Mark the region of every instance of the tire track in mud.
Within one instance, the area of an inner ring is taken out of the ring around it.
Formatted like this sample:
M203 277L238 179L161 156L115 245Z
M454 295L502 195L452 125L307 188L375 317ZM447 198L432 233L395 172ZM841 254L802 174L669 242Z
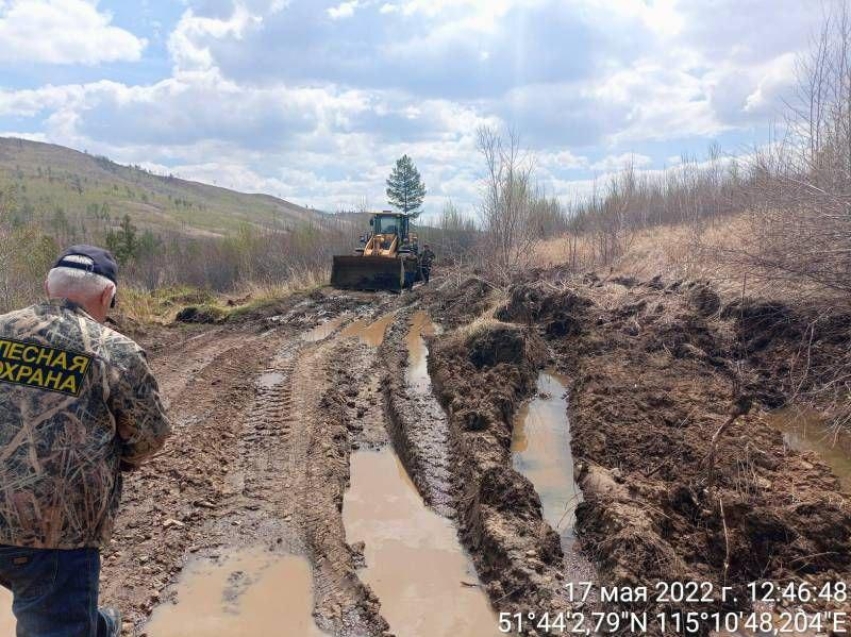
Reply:
M349 405L357 405L343 393L360 394L368 379L369 357L364 348L342 347L338 338L305 347L298 360L292 378L294 400L292 418L297 427L291 439L291 458L294 462L289 474L296 479L295 493L306 549L314 569L314 615L320 628L336 635L383 635L390 628L380 614L378 600L371 590L361 581L356 572L356 554L347 543L342 517L343 497L349 481L349 463L352 446L350 428L356 430L348 414ZM361 375L351 374L352 383L345 387L336 382L335 363L343 359L347 368L361 371Z
M289 484L290 469L289 465L292 398L291 379L295 367L298 345L290 342L285 344L275 355L270 365L262 371L255 382L257 392L237 441L237 469L228 476L227 482L232 494L228 516L221 523L241 527L241 542L247 545L265 543L289 553L303 553L299 537L291 522L293 511L286 494Z
M412 308L400 312L398 321L389 330L380 353L385 367L383 387L391 438L403 465L425 501L437 512L458 520L460 539L473 558L494 610L506 612L568 612L573 606L564 593L561 582L574 576L575 560L563 559L557 536L542 518L539 500L530 482L514 469L508 447L496 436L467 431L463 414L453 422L432 390L429 378L424 387L407 377L415 359L410 350L418 345L415 340L430 320L424 310ZM513 407L500 410L509 430L518 401L509 401ZM476 407L460 395L455 402L475 411ZM488 386L493 380L477 379Z
M446 408L449 424L449 438L454 458L452 466L454 481L458 488L457 501L459 533L465 547L470 553L493 606L497 612L556 616L579 609L581 605L568 599L563 582L574 575L567 571L559 536L544 519L540 498L531 482L514 468L510 450L515 417L520 405L533 394L539 369L547 356L542 344L528 330L492 321L484 321L474 329L460 330L442 335L431 343L428 367L437 398Z
M216 559L241 548L264 545L275 553L307 556L314 571L314 616L319 627L330 634L343 637L383 635L388 627L378 612L378 601L355 573L355 555L346 542L341 514L343 494L348 484L351 443L349 436L350 421L343 392L331 380L335 361L342 358L351 370L352 356L340 353L339 338L329 336L313 343L296 336L278 341L278 349L265 358L272 361L255 373L253 400L227 437L233 456L221 499L203 503L211 508L200 534L204 542L193 550L201 557ZM374 373L351 377L358 382L350 391L360 393L362 383L375 382ZM364 372L371 367L369 348L361 348L359 359ZM177 591L174 586L166 595L172 599Z
M172 596L167 587L180 573L187 555L214 548L222 537L222 533L208 534L210 523L225 516L229 510L226 480L236 463L235 440L240 436L244 414L255 398L251 381L261 364L279 345L286 333L279 330L263 335L237 330L225 334L217 329L207 337L187 340L189 352L174 344L152 360L155 373L184 366L186 376L169 373L160 374L162 394L169 403L174 432L163 451L141 470L125 475L125 494L112 543L103 552L101 596L104 602L121 607L128 623L141 624L155 606Z
M417 318L413 309L400 313L399 318L389 330L381 350L381 357L385 364L383 387L390 429L395 449L407 471L424 500L442 516L455 517L455 489L452 476L453 459L451 449L449 423L447 416L430 389L416 389L407 382L406 371L409 367L410 354L405 340L411 330L415 330L418 336L428 318L423 312Z

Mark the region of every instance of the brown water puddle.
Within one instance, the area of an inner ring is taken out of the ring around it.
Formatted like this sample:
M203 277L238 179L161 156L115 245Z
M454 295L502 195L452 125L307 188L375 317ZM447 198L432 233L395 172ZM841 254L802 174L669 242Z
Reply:
M514 468L528 478L533 484L542 501L544 517L560 535L566 552L574 543L575 510L581 499L581 493L574 479L574 464L570 446L571 439L567 411L567 379L554 373L541 373L537 385L537 396L521 408L516 418L513 435L512 450Z
M283 383L285 379L283 373L272 371L263 373L259 376L256 382L257 386L262 389L271 389Z
M371 322L365 319L361 319L354 322L341 332L341 338L357 337L366 344L371 347L378 347L383 343L385 335L386 329L395 318L395 314L391 313L375 321Z
M411 320L411 326L406 337L406 346L409 354L408 361L408 367L406 371L406 379L410 387L419 392L431 393L431 380L428 372L427 363L428 349L424 337L433 336L436 332L436 328L426 311L416 311Z
M327 338L343 324L347 317L343 316L339 316L318 325L309 331L302 334L301 336L302 340L311 343L320 341Z
M259 635L290 635L302 637L320 637L324 635L316 626L311 614L313 605L311 572L308 562L300 557L275 555L261 549L250 549L235 553L219 563L200 560L192 563L185 569L177 588L177 604L163 605L155 610L144 631L150 637L253 637Z
M837 436L827 428L824 419L816 411L795 407L790 407L775 412L768 417L771 425L783 432L785 444L790 448L799 451L815 451L822 461L829 466L847 491L851 492L851 436L846 434Z
M343 512L348 542L364 541L366 566L360 573L361 578L375 591L381 603L381 612L390 624L390 630L399 637L495 637L500 634L497 628L498 622L478 581L472 562L460 546L453 523L435 513L426 507L397 457L390 449L378 452L360 451L351 456L351 487L346 493Z

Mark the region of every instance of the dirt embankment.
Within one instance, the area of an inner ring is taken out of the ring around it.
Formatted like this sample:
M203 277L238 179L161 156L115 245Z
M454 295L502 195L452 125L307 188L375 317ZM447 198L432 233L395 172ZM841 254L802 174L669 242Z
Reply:
M500 612L562 612L570 610L562 586L562 551L558 534L543 520L541 502L532 484L512 467L510 447L513 417L521 402L530 395L536 384L538 367L544 362L545 354L540 339L527 329L505 324L483 324L472 331L464 330L433 341L429 365L435 389L448 414L458 493L458 514L461 536L471 554L494 607Z
M578 529L586 548L598 563L605 584L650 585L659 581L704 581L739 587L738 599L747 600L744 584L759 580L848 581L851 570L851 503L825 465L785 448L782 437L760 417L760 407L774 407L784 401L791 351L799 346L804 332L790 328L800 321L789 308L773 308L774 322L752 301L723 305L717 295L706 285L662 285L658 279L644 283L633 280L603 283L592 277L584 283L554 283L544 280L515 287L499 318L532 325L547 342L560 369L574 379L570 397L573 449L585 501L578 510ZM825 351L836 344L814 337L809 351ZM718 439L714 471L710 460L713 436L731 420ZM732 418L752 405L751 413Z

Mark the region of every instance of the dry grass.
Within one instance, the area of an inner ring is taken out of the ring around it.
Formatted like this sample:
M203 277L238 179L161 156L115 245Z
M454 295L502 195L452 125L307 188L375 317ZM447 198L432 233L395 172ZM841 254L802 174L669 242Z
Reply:
M816 294L815 286L778 279L755 268L746 255L754 248L754 224L759 222L752 215L743 213L735 216L721 217L700 224L672 225L658 226L630 233L621 239L621 256L606 264L599 259L594 236L563 236L540 243L535 249L534 266L545 267L565 264L575 270L604 272L608 276L633 276L645 281L660 274L664 281L689 280L706 280L712 282L722 296L728 298L745 294L770 299L783 300L809 298Z
M247 284L243 288L228 295L217 295L207 291L185 286L163 288L151 291L130 287L120 289L118 312L124 317L141 324L164 324L172 322L179 311L190 306L199 306L213 308L225 316L236 313L240 313L281 300L295 293L317 288L327 283L329 274L326 270L302 270L283 281Z
M163 288L152 291L130 286L123 286L119 288L118 297L117 313L123 317L135 322L145 324L164 324L172 321L177 311L188 305L215 304L217 300L214 294L186 286Z
M252 301L262 302L280 299L296 292L312 289L325 285L330 279L330 269L307 269L298 271L285 280L259 283L251 283L245 287L243 296L247 295ZM241 294L234 295L238 298Z

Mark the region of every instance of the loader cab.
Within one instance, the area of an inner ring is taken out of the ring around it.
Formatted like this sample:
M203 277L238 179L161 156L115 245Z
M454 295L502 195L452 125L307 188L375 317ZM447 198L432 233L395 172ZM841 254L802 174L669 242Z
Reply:
M418 253L418 248L416 241L416 236L411 233L411 229L410 216L389 211L374 214L370 219L371 235L381 235L386 237L399 236L399 251Z
M392 235L397 235L404 239L408 234L408 228L409 220L407 216L391 213L380 213L373 216L370 221L373 234Z

